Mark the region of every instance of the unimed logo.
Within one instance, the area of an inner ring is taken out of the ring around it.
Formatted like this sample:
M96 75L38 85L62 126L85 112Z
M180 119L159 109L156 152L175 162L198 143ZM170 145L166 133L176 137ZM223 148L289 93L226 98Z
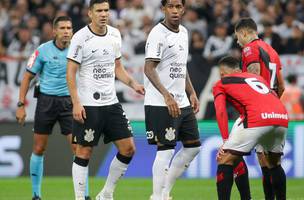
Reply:
M15 177L21 175L23 168L24 167L22 157L16 152L20 149L21 145L21 140L20 136L1 136L0 139L0 177Z

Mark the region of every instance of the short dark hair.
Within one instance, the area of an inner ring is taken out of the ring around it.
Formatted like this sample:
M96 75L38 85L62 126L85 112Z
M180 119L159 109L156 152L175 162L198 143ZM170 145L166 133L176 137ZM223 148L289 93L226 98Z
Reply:
M257 31L257 25L253 19L251 18L241 18L235 26L235 31L239 31L239 30L244 28L249 29L255 31Z
M161 0L161 2L162 6L166 6L166 5L168 1L169 0ZM182 4L185 5L185 1L187 0L182 0Z
M72 19L68 16L60 16L56 17L53 21L53 27L56 27L60 21L68 21L72 22Z
M105 3L109 3L109 1L107 0L90 0L89 7L91 10L93 8L94 4Z
M238 59L234 57L230 56L226 56L226 57L221 58L218 63L219 67L220 65L224 65L230 68L235 69L240 69L240 63Z

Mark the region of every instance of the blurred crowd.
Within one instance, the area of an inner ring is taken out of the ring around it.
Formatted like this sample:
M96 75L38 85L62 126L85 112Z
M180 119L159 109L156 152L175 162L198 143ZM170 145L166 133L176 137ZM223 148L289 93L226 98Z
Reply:
M209 66L213 66L221 56L229 54L236 56L240 56L240 48L237 44L233 34L235 23L242 17L251 17L256 21L260 35L265 41L273 46L279 54L296 54L304 56L304 0L186 0L186 11L184 15L182 24L189 30L190 52L190 58L197 59L204 65ZM87 15L89 0L0 0L0 57L8 57L23 60L27 59L33 51L42 43L52 39L52 21L56 16L67 15L73 19L74 33L78 30L90 22ZM123 43L122 48L122 52L124 60L129 60L135 55L144 54L145 42L148 34L155 24L163 19L163 14L160 8L160 0L110 0L111 9L110 16L110 24L116 27L121 31Z

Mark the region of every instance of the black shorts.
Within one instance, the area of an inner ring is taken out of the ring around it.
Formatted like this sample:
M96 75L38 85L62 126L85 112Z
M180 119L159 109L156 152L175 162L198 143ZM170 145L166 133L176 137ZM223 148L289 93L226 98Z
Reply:
M132 129L128 120L122 108L121 104L117 103L112 105L106 106L84 106L86 114L86 118L84 124L82 124L74 120L73 123L73 142L85 146L94 146L98 145L99 140L102 135L104 143L109 143L109 142L131 137L132 137Z
M174 118L169 115L168 108L163 106L145 106L145 117L146 131L147 139L149 144L155 144L159 143L165 145L175 146L177 141L199 140L199 134L197 122L193 111L191 107L181 108L181 114L178 118Z
M72 104L70 96L55 96L42 94L40 93L37 99L37 103L36 107L34 125L34 132L38 134L51 134L54 125L58 120L61 130L61 134L66 135L72 133L72 122L73 118L72 113Z

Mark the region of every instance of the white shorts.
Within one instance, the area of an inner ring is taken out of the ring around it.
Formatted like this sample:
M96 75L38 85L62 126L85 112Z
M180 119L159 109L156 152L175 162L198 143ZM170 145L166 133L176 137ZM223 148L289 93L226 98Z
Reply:
M232 154L241 155L249 155L252 149L256 146L258 147L257 152L273 153L277 153L282 154L284 149L286 133L287 128L279 126L268 126L248 128L244 128L243 124L240 118L235 122L228 139L223 146L223 150L229 150Z

